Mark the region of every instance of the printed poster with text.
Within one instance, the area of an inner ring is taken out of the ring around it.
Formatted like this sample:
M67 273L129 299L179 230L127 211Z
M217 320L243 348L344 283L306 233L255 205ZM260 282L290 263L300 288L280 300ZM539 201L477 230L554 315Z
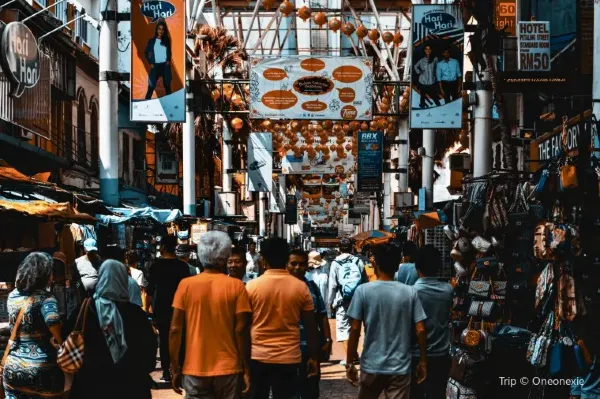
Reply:
M348 184L345 177L333 174L315 175L302 176L302 198L297 205L300 213L311 221L312 226L319 227L335 227L342 222L344 217L348 212L348 192L341 189Z
M462 122L462 96L464 29L462 18L457 16L453 5L413 5L412 34L413 39L412 48L411 104L410 121L411 128L433 129L444 128L460 129Z
M281 57L279 58L251 58L250 93L250 117L256 119L299 119L322 120L372 120L373 59L366 57Z
M130 120L142 122L185 122L185 4L183 0L170 0L166 1L148 0L131 0L131 99Z
M273 178L272 177L272 133L251 133L248 139L248 191L253 192L270 192L272 189Z
M383 160L383 132L358 132L358 157L357 180L357 191L365 192L382 191L382 178L383 172L382 168Z

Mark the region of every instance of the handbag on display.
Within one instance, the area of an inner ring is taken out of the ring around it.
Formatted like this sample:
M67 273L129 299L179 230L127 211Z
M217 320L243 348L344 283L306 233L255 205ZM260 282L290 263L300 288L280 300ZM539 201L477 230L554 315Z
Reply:
M559 170L559 176L560 190L565 191L570 189L574 189L578 187L577 169L575 165L571 164L566 164L561 166Z
M508 216L510 224L518 229L525 227L531 227L531 220L529 208L525 194L524 189L524 185L517 184L514 201L508 211Z
M482 336L480 330L472 329L473 317L471 317L467 326L461 333L460 339L460 343L465 346L470 348L474 348L480 345Z
M558 281L558 301L557 306L559 319L569 321L573 321L577 314L577 299L575 291L575 279L564 269Z
M505 195L502 195L502 193L498 193L499 188L493 187L490 193L486 207L486 212L489 218L489 222L492 227L499 230L503 229L509 224L508 213L508 201Z
M503 300L506 298L507 292L507 281L505 280L496 280L492 282L492 291L491 296L490 298L494 300Z
M533 253L536 258L543 260L551 259L551 253L549 249L548 242L549 233L553 227L553 223L541 222L536 225L534 236L534 242Z
M482 257L484 258L480 258L476 259L476 269L483 272L487 272L491 273L497 271L497 270L499 266L499 262L497 258L495 257Z
M66 339L60 346L57 353L57 365L66 373L75 374L82 367L84 359L84 335L88 309L92 300L86 298L83 303L80 310L73 330Z
M491 247L492 243L486 239L480 236L476 236L471 242L471 245L479 252L483 254L487 253Z
M541 305L544 300L551 296L550 294L552 290L554 279L554 267L553 263L548 263L538 278L537 282L535 298L535 308L537 309Z
M492 301L487 301L475 300L471 302L468 313L468 316L476 317L484 319L494 319L498 311L499 307L496 302Z
M528 347L526 357L532 366L539 368L544 367L546 364L548 355L548 351L552 340L551 338L554 319L553 313L551 313L543 324L539 333L532 334Z
M469 287L468 294L473 297L478 298L489 298L491 293L492 285L492 281L488 278L486 281L485 279L479 280L475 280L478 269L476 268L471 277L471 281L469 283Z
M481 341L480 345L481 349L484 353L489 354L492 352L492 334L489 332L485 330L485 322L481 321L481 327L480 334L481 338L480 341Z
M449 377L446 389L446 399L477 399L481 398L477 395L475 388L466 387L455 380Z
M480 378L485 371L484 365L485 361L485 357L483 355L476 353L472 353L464 351L457 351L459 352L452 357L450 372L450 377L460 383L468 386L480 384L481 383Z

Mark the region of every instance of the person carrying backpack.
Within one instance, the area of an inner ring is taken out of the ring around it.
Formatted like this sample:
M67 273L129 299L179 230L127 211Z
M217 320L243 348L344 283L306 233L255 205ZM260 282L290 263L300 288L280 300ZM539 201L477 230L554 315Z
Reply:
M342 342L347 356L350 324L347 312L354 294L358 286L368 281L365 270L363 261L356 256L352 254L354 243L351 238L345 237L340 239L340 247L341 255L335 258L331 265L329 280L329 287L328 304L332 313L336 315L336 338L337 342ZM358 359L358 354L356 353L354 358ZM346 365L343 359L341 364Z

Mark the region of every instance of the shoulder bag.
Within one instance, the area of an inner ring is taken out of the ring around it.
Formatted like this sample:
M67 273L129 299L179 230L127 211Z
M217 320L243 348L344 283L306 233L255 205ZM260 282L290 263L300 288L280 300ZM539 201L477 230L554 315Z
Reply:
M462 332L460 338L460 343L470 348L475 348L480 344L481 338L481 331L472 329L473 317L471 317L468 325Z
M87 298L83 303L80 309L75 325L74 329L60 346L58 350L57 359L58 366L66 373L73 374L80 370L83 364L84 356L84 334L88 310L92 299Z
M491 279L487 279L475 280L477 272L477 268L476 267L471 277L471 280L469 284L468 294L472 297L483 298L490 298L490 293L492 286Z
M32 302L33 297L29 297L25 302L21 308L19 312L12 330L11 334L10 339L5 349L3 357L0 364L0 399L5 399L5 394L3 380L3 372L7 358L18 335L21 323L26 309Z

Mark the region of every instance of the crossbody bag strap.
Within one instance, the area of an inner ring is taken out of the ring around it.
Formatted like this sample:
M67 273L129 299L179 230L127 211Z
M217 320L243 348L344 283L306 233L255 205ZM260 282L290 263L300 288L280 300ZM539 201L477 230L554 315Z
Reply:
M12 344L15 340L19 331L26 308L32 303L32 297L30 296L25 302L21 308L18 315L12 330L11 335L3 356L0 366L3 368L5 364L7 358L10 352Z
M79 313L74 327L74 331L78 331L82 333L85 328L85 323L87 316L87 311L89 306L90 300L91 302L90 298L86 298L83 302L79 311Z

